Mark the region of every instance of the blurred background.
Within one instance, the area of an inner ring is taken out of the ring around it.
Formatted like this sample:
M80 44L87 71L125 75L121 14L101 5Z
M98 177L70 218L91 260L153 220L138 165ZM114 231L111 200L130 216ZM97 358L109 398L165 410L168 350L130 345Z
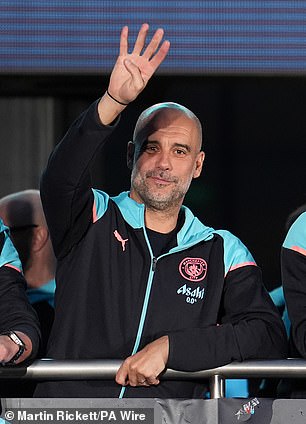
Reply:
M186 203L206 225L230 230L247 245L262 268L265 284L270 289L280 284L279 256L288 214L306 200L306 1L237 1L186 1L132 1L75 0L46 2L42 0L0 0L0 144L0 197L15 191L39 187L39 179L51 150L81 111L103 94L107 87L109 74L118 54L120 31L123 25L129 25L131 46L142 22L149 22L152 32L161 25L165 30L165 37L171 41L171 49L168 57L137 101L125 111L113 140L98 156L92 168L93 185L113 194L129 188L129 174L125 162L125 149L140 111L154 103L169 100L182 103L196 113L203 124L206 159L202 176L194 181Z

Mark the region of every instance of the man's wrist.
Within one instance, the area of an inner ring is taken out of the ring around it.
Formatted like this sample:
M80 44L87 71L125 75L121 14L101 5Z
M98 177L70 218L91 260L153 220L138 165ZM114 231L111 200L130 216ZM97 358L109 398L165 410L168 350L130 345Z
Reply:
M18 350L16 354L10 359L8 363L14 363L22 356L26 349L26 345L24 342L17 333L11 330L1 333L1 335L9 337L11 341L15 343L18 347Z
M100 100L98 104L98 109L97 109L100 121L103 125L108 125L112 124L120 114L126 107L126 105L121 104L114 100L105 92L105 93Z
M117 103L123 106L126 106L130 103L125 103L121 101L120 101L112 95L110 93L108 89L107 88L106 94L113 100Z

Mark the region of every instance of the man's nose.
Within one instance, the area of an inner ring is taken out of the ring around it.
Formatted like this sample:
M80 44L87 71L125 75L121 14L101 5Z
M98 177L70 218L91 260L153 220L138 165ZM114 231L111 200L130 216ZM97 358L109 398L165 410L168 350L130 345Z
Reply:
M168 152L160 152L157 156L156 162L156 166L161 169L165 170L166 169L172 169L172 167L170 155Z

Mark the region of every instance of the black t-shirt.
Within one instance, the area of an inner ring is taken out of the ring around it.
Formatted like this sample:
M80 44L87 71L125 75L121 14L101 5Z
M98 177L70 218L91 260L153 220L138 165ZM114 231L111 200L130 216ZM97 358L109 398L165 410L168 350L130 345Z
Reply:
M146 227L146 230L149 240L153 253L154 257L157 257L168 252L171 249L177 245L177 234L183 225L184 219L183 215L180 211L176 227L172 231L168 233L160 233L150 229Z

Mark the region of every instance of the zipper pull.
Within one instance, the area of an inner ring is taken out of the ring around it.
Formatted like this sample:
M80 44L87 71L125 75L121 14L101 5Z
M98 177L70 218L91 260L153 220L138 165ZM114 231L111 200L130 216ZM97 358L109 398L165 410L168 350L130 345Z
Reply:
M156 268L156 265L157 261L156 257L153 257L152 264L152 271L154 272Z

